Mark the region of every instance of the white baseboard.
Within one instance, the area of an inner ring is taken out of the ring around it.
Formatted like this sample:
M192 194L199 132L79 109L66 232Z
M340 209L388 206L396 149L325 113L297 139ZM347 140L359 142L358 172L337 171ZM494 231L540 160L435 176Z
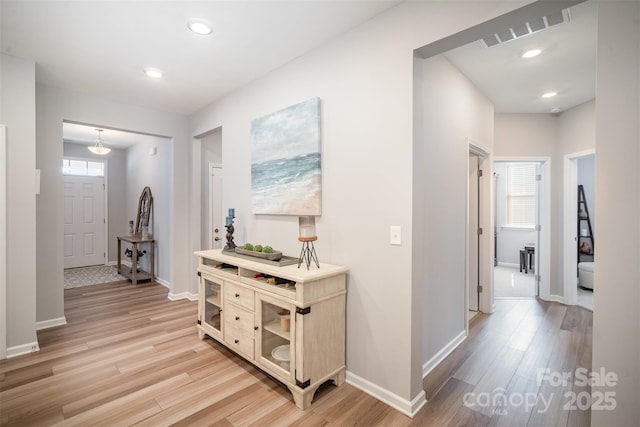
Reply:
M545 300L548 301L559 302L557 303L565 304L565 300L563 296L555 295L551 294L553 295L549 295L547 298L543 298L542 295L540 298Z
M502 262L498 262L498 266L510 268L520 268L520 264Z
M163 279L156 276L154 280L158 283L171 290L170 283Z
M38 342L29 343L17 346L6 348L6 355L7 359L10 358L39 351L40 350Z
M50 328L58 326L66 325L67 324L66 319L67 318L63 316L63 317L37 322L36 323L36 330L41 330Z
M406 400L387 390L375 384L348 371L346 373L346 382L399 411L412 418L426 403L425 393L422 391L411 401Z
M170 283L161 278L155 277L155 281L169 289L168 300L174 301L183 299L187 299L191 301L198 301L198 294L189 292L183 292L175 294L171 292L171 288Z
M466 330L462 330L459 334L437 353L423 365L423 380L428 373L432 370L454 350L467 338Z
M183 292L176 294L174 294L170 292L168 296L168 300L174 301L182 299L187 299L191 301L197 301L198 299L198 294L194 294L189 292Z

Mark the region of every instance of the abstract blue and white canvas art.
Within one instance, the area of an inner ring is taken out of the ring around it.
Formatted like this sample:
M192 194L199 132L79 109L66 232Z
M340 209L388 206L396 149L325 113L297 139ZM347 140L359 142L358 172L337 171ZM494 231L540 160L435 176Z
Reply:
M321 214L321 165L320 122L320 98L313 98L253 120L251 126L252 159L251 164L252 210L253 214L276 214L305 216Z

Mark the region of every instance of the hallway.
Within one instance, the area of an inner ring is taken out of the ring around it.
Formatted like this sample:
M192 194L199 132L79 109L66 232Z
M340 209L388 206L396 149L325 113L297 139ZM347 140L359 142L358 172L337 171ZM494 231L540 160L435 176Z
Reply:
M532 299L498 299L496 303L496 312L490 315L480 314L471 321L469 337L424 379L424 388L428 402L413 421L412 425L545 426L590 426L590 410L568 409L571 397L590 390L589 386L581 387L573 382L578 368L591 368L592 337L592 313L579 307ZM555 387L544 377L543 372L553 375L557 373L570 374L572 378L565 384Z

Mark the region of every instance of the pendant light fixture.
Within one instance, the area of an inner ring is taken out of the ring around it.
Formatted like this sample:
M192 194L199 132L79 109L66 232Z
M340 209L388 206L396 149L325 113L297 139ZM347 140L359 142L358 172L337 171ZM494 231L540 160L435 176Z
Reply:
M108 154L111 150L111 149L103 146L101 135L101 132L103 132L103 129L99 129L97 128L94 130L98 131L98 139L96 140L96 144L93 146L89 146L88 149L93 153L97 155L104 155Z

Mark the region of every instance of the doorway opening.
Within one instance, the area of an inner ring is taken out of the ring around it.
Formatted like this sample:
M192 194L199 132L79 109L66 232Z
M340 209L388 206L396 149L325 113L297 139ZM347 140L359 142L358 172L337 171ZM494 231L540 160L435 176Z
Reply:
M105 160L98 160L63 157L63 193L64 201L63 205L64 237L64 269L76 268L102 265L106 264L107 244L107 223L106 216L107 196L105 175L107 169Z
M543 196L545 192L543 187L545 166L546 162L534 159L502 159L494 162L495 249L494 260L494 298L534 298L543 294L542 285L544 277L545 291L548 287L549 268L545 268L544 256L548 251L543 243L549 241L545 236L549 228L542 225L550 223L543 218L549 214L542 209L545 204Z
M202 203L200 207L201 217L200 249L221 249L225 243L224 237L226 232L223 221L223 176L222 153L222 129L218 128L199 137L201 150L200 171L200 190Z
M85 198L86 194L71 202L67 193L63 202L65 230L68 226L72 210L81 206L82 224L95 215L94 225L102 230L101 244L82 230L81 243L90 249L92 244L99 259L79 264L70 264L68 257L72 240L65 231L64 241L65 255L63 278L67 288L67 270L73 268L98 265L105 268L87 268L74 284L108 282L123 279L118 276L116 267L118 256L117 237L128 233L128 225L135 217L141 191L146 187L150 187L154 195L154 207L150 221L149 234L153 236L158 245L154 255L154 264L157 268L156 281L170 287L165 278L169 277L169 263L171 248L160 242L170 242L171 228L164 225L169 224L171 197L169 193L171 186L171 171L172 153L172 138L127 130L116 129L98 124L91 124L62 120L63 161L65 192L70 191L69 181L83 181L77 189L87 192L87 181L102 195L102 200ZM106 155L95 155L87 149L95 143L97 128L103 129L101 136L104 146L112 150ZM148 269L151 262L148 256L140 260L140 269Z
M489 235L491 227L491 207L490 202L491 187L489 177L491 173L490 152L468 137L469 152L468 157L467 210L466 281L465 308L467 333L469 328L469 321L480 312L490 313L493 307L492 272L490 267L492 247L492 241Z
M596 232L595 199L595 150L588 150L566 155L564 159L564 251L564 285L565 304L570 305L577 305L593 311L593 295L595 288L593 281L593 273L595 258L595 236Z

